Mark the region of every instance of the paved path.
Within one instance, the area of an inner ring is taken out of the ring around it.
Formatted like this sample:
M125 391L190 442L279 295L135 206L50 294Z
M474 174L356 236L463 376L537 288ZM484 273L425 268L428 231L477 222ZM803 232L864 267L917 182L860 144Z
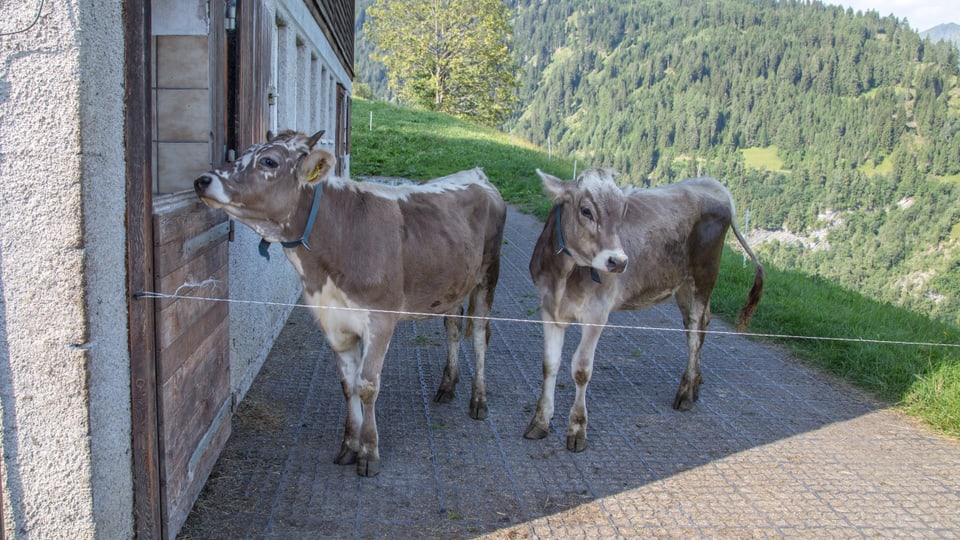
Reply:
M736 336L708 335L703 353L704 379L700 401L686 414L670 408L685 360L685 345L682 333L609 328L601 339L588 398L590 417L587 451L577 454L566 451L564 429L574 390L567 366L580 332L569 331L551 435L541 441L522 439L540 390L542 335L539 324L494 321L487 368L490 415L482 422L467 415L473 356L465 344L464 376L455 401L446 405L432 403L444 360L443 331L439 319L401 324L386 361L378 407L382 472L376 478L358 478L353 467L332 464L341 436L345 408L331 353L304 309L297 308L235 418L233 435L181 534L188 538L603 538L626 537L960 537L960 443L940 437L849 387L800 364L779 348ZM525 267L541 225L513 211L508 215L503 267L495 304L495 316L536 321L538 303ZM671 302L648 311L616 314L610 322L624 326L679 328L679 312ZM715 319L710 329L730 329Z

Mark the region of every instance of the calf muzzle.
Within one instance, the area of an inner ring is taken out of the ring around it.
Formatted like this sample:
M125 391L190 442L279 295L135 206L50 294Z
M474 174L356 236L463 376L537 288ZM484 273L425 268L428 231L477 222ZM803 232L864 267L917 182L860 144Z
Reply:
M194 182L194 189L198 196L202 196L207 188L211 184L212 179L209 174L204 174L197 178Z
M611 256L606 260L606 270L611 273L621 273L625 271L629 259L627 257Z

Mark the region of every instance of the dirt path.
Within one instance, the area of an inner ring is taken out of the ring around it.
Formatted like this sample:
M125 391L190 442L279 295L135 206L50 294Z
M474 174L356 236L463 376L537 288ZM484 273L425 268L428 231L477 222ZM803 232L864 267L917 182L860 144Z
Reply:
M590 417L587 451L577 454L566 451L564 430L574 391L567 366L580 333L568 332L552 434L540 442L522 439L540 389L542 333L536 322L495 321L488 357L487 378L490 413L486 421L471 420L467 414L473 355L466 344L458 397L450 404L433 404L444 360L443 331L440 320L404 323L398 328L386 361L378 407L382 472L375 478L357 478L354 467L333 465L342 432L344 404L331 354L305 309L296 309L238 412L231 438L180 536L187 538L576 538L730 536L875 537L960 537L960 447L849 387L800 364L781 349L736 336L708 335L703 353L704 385L694 410L681 414L670 407L685 360L684 335L650 328L680 329L679 311L669 302L649 311L615 314L610 323L632 328L607 330L601 340L588 397ZM510 210L495 317L538 321L537 303L526 267L541 224ZM715 320L710 329L730 329Z

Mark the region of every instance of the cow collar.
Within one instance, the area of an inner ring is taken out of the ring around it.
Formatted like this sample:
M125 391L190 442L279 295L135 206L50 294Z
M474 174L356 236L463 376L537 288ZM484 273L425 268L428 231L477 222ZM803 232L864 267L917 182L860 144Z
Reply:
M281 241L280 244L285 248L295 248L301 245L308 250L312 250L307 241L313 227L317 214L323 190L322 182L316 185L312 204L310 212L303 234L300 239L293 241ZM270 242L262 238L258 247L259 254L268 260L270 259L269 252Z
M554 254L556 255L565 254L569 256L572 256L570 252L566 247L563 234L561 222L563 203L556 205L555 220L556 233L558 241L558 247ZM590 266L591 277L594 282L598 283L602 283L598 271L594 268Z

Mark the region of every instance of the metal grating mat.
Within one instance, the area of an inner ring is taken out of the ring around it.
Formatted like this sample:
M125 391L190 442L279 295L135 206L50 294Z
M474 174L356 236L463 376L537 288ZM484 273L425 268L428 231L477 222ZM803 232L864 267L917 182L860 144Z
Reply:
M937 436L846 385L802 365L779 348L735 336L709 335L703 351L704 386L694 410L679 414L670 407L687 356L683 333L609 328L601 339L588 396L588 450L576 455L565 450L565 427L574 392L568 360L580 336L576 329L568 330L551 434L541 442L521 437L536 405L541 379L542 332L538 324L494 321L486 370L490 414L481 422L467 416L473 370L471 344L461 345L461 376L456 399L447 405L432 402L445 360L441 320L406 322L399 325L386 359L377 407L382 469L376 478L358 478L353 467L332 464L342 436L345 406L331 354L306 310L296 308L234 419L233 434L180 535L186 538L469 538L487 535L506 538L697 536L958 536L960 521L960 444ZM538 321L538 304L526 267L541 224L512 210L508 216L501 272L493 316ZM650 310L614 314L613 325L680 328L680 312L669 302ZM715 319L710 329L731 329Z

